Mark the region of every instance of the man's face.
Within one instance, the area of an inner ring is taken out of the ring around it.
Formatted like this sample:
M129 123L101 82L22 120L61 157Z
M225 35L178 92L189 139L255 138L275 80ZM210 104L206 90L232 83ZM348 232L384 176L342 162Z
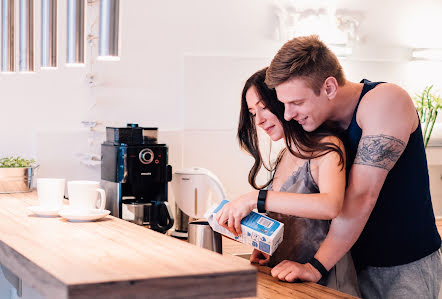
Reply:
M321 124L327 120L327 111L329 102L323 87L319 96L315 94L313 90L306 83L305 79L299 78L293 78L275 87L278 99L285 105L284 118L288 121L292 119L298 122L302 126L305 131L311 132L318 128Z

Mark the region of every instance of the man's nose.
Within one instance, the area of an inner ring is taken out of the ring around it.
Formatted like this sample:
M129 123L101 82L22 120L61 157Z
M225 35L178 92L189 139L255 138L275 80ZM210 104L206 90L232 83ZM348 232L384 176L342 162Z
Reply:
M294 119L297 113L296 112L292 107L285 105L284 114L284 118L286 121L290 121L290 120Z

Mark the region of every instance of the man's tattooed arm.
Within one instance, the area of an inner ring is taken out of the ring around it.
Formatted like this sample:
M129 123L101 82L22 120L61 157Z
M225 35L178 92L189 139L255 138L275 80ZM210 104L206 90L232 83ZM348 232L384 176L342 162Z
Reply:
M403 141L394 137L381 134L382 135L375 135L363 136L360 140L354 164L358 164L382 168L387 170L391 170L397 161L407 145Z

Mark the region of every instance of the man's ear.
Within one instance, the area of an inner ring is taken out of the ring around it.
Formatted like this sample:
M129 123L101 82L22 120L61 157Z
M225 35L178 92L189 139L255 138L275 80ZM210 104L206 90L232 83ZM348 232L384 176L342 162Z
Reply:
M335 77L329 77L324 81L324 85L323 85L325 92L327 96L330 100L334 98L336 96L338 88L338 83Z

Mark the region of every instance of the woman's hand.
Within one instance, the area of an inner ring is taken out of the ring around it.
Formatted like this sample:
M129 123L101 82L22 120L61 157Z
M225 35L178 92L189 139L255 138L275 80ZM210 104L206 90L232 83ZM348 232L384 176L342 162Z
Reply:
M219 224L224 227L231 232L236 236L241 235L241 220L248 215L256 206L257 199L258 195L258 191L251 191L225 204L221 210L216 214L216 219Z
M273 268L271 271L271 275L277 278L282 281L293 282L297 279L299 279L303 281L316 282L321 279L321 275L318 270L316 270L310 263L302 264L288 260L284 260Z
M271 256L267 254L260 251L256 249L254 249L251 255L250 260L251 263L255 263L260 265L264 265L268 264L270 257Z

